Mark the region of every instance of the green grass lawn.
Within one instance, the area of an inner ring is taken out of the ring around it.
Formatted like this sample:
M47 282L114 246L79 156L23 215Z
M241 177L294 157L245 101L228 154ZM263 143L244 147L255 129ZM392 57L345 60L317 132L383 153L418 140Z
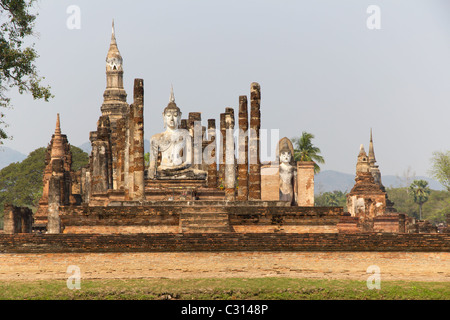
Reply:
M68 290L65 280L16 281L0 282L0 299L26 300L33 299L79 299L90 300L99 299L104 300L157 299L202 300L200 299L219 300L237 299L242 300L252 299L269 300L303 300L318 299L322 300L339 299L353 300L380 299L394 300L401 299L450 299L450 282L417 282L395 281L381 281L381 290L369 290L365 281L339 280L321 280L282 278L257 278L251 279L232 278L228 279L188 279L184 280L162 279L141 279L81 280L81 289Z

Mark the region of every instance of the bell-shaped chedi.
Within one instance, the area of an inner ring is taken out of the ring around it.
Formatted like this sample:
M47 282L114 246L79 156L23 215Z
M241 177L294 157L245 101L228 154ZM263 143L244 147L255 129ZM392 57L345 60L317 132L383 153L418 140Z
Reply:
M356 172L355 185L347 196L347 208L351 216L359 217L363 221L372 219L377 216L384 214L386 209L386 194L375 181L375 180L370 170L369 158L364 149L363 145L361 145L356 166Z
M39 202L39 207L35 215L36 225L45 225L47 222L48 208L50 202L57 202L57 205L71 205L77 203L71 192L72 184L71 177L72 155L68 141L67 136L61 133L60 120L59 114L57 114L56 126L55 131L47 148L45 163L46 164L43 177L43 189L42 196Z

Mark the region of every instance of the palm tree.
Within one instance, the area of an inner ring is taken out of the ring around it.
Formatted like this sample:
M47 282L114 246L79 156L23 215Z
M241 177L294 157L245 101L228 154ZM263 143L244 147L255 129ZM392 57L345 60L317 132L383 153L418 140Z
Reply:
M414 180L410 186L409 187L409 194L413 197L415 204L416 202L419 206L419 219L422 220L422 207L424 203L428 201L429 196L431 192L430 188L428 186L428 182L424 180Z
M336 191L334 192L330 192L326 193L325 198L326 196L327 206L329 206L335 207L339 206L339 200L337 192Z
M320 164L326 163L324 159L320 154L320 149L312 144L312 139L314 139L314 135L310 133L303 131L301 138L293 138L292 141L294 145L294 161L314 161L314 173L316 174L320 172L320 166L316 163L322 163Z

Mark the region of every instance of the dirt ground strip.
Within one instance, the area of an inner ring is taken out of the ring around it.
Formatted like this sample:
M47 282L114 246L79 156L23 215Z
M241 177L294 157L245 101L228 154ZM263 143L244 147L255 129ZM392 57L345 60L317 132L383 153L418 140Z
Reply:
M237 277L247 278L262 277L285 277L298 278L367 280L369 274L367 270L369 266L377 265L380 269L381 280L438 281L450 281L450 253L390 252L243 252L174 252L170 253L70 253L48 254L0 254L0 281L17 280L65 279L70 275L66 271L71 264L80 267L82 279L98 279L167 278L179 279L188 278L214 278Z

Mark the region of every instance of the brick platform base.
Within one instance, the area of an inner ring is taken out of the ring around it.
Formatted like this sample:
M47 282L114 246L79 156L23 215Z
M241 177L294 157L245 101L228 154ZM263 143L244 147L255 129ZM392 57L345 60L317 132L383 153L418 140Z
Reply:
M118 235L82 234L16 234L12 235L0 234L0 253L46 253L71 252L208 252L283 251L367 251L390 252L450 252L450 234L390 234L386 233L346 234L323 233L319 234L255 233L238 234L234 233L224 233L200 234L196 233L180 234L124 234Z

